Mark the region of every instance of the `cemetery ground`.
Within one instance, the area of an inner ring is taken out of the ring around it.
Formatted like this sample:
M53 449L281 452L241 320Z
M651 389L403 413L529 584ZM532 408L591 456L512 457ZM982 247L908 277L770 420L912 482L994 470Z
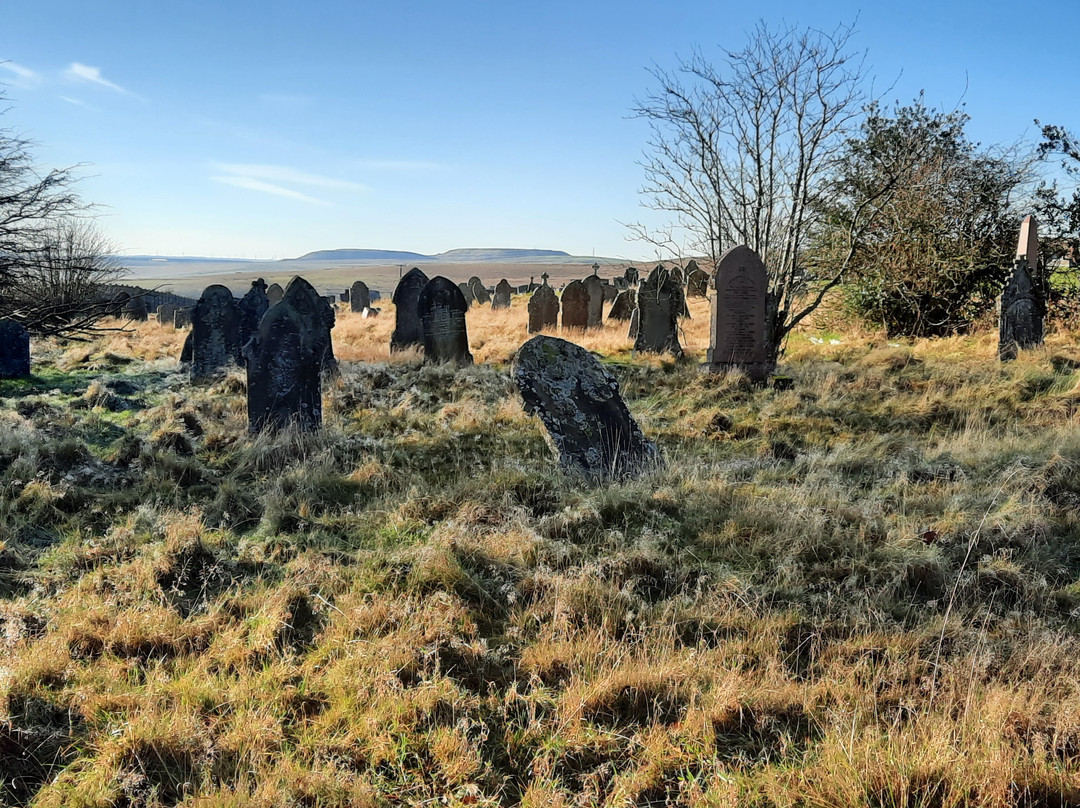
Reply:
M883 336L839 325L795 334L781 368L793 389L756 388L735 374L714 378L697 372L708 343L708 303L693 299L683 338L686 360L631 355L624 322L569 338L602 355L645 434L657 442L667 464L637 480L598 486L559 472L538 419L526 415L508 371L513 352L527 339L524 295L508 311L472 310L467 317L475 366L424 366L414 354L387 355L393 306L371 320L338 308L333 344L344 376L325 387L325 430L249 437L242 371L207 386L191 385L175 363L185 334L150 322L88 344L35 343L34 377L0 384L0 804L46 806L624 805L889 806L1080 806L1080 344L1076 333L1052 329L1044 346L999 364L993 327L972 336L892 345Z

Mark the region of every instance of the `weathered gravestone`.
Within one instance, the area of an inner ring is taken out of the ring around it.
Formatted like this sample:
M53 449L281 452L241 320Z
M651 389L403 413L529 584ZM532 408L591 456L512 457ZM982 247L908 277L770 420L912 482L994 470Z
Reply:
M333 351L331 332L335 325L336 318L334 308L309 282L299 276L294 276L285 289L281 303L289 303L298 313L304 322L309 324L314 353L320 370L325 376L339 376L340 372Z
M487 305L490 301L490 296L482 281L476 275L469 279L468 283L475 302L481 305Z
M362 312L371 306L370 291L367 285L362 280L358 280L353 283L349 292L349 301L352 312Z
M659 265L639 286L637 293L637 306L639 317L639 325L634 344L634 351L653 353L669 352L680 358L683 352L678 337L678 317L685 303L681 288L668 270Z
M459 364L470 364L474 361L469 349L465 315L468 306L461 292L453 282L442 276L437 276L428 282L421 292L417 305L423 328L423 342L426 362L455 362Z
M251 283L251 287L238 304L238 308L240 319L240 343L241 349L254 334L262 318L270 307L269 301L266 291L267 285L261 277Z
M30 334L19 322L4 318L0 322L0 379L10 379L24 377L30 375Z
M715 295L712 301L712 316L710 332L710 341L705 368L708 372L722 373L732 369L740 369L756 382L764 382L774 369L769 343L769 325L767 315L768 280L766 270L759 256L747 246L741 245L729 249L719 260L714 278Z
M588 325L589 301L589 293L583 282L579 280L574 280L567 284L561 294L562 329L585 329Z
M395 328L391 336L390 351L394 352L423 346L424 342L423 326L417 308L417 303L421 292L430 279L418 267L414 267L401 278L392 297L395 308Z
M604 303L613 302L617 296L619 290L611 283L605 280L602 288L603 290L602 294Z
M628 338L636 341L640 331L640 310L635 303L631 316L628 329Z
M339 301L343 303L350 303L350 290L347 289L339 293Z
M230 290L224 286L216 284L206 287L192 312L191 353L191 381L200 381L210 379L218 375L230 364L240 362L240 319L237 305Z
M505 309L510 308L513 289L504 278L496 285L494 295L492 301L492 309Z
M564 468L580 472L597 481L621 478L638 474L659 463L656 446L646 439L621 398L617 381L600 363L583 348L567 341L550 336L537 336L528 341L518 352L515 362L514 375L527 412L540 417Z
M634 266L628 266L625 271L623 277L628 286L635 286L639 281L639 272Z
M249 429L253 432L265 430L275 431L293 425L304 431L318 429L322 422L321 369L328 335L322 333L325 327L317 312L318 297L309 284L307 290L296 284L298 278L291 282L281 302L267 311L244 350L247 367L247 390Z
M112 297L107 309L108 315L115 317L121 317L132 296L127 291L119 291Z
M684 286L685 280L683 272L677 265L669 270L670 277L680 288Z
M601 328L603 324L604 283L595 273L584 280L584 286L588 293L587 322L587 328Z
M193 307L178 307L175 311L173 317L173 324L176 329L180 329L190 327L192 323L192 317Z
M608 314L609 321L612 320L627 321L631 318L633 311L636 307L636 293L632 290L626 290L618 293Z
M1038 252L1037 221L1030 216L1025 218L1021 226L1019 241L1013 271L1003 290L1000 301L998 358L1004 361L1016 359L1019 350L1037 347L1043 342L1045 305L1033 279L1037 270Z
M284 293L284 289L277 283L273 283L266 290L268 299L271 306L274 306L282 300Z
M528 333L538 333L544 330L557 328L560 305L558 296L548 284L548 273L543 273L542 278L543 282L530 297L528 304Z
M159 324L166 324L170 326L174 326L174 319L175 313L178 307L173 304L162 304L157 307L156 312L156 316Z
M467 303L470 307L475 301L471 288L468 283L459 283L458 287Z
M141 293L133 296L129 295L124 304L121 314L124 318L132 321L143 322L147 321L148 317L148 308L145 299Z
M686 288L686 297L707 297L708 293L708 286L710 278L709 273L696 267L688 273Z

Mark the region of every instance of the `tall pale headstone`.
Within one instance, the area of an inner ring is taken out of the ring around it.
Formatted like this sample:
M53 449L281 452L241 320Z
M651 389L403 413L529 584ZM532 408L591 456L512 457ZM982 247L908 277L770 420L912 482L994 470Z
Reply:
M715 296L712 301L712 319L710 333L710 342L705 369L710 372L722 373L732 369L740 369L757 382L764 382L774 369L769 342L767 309L768 279L765 268L759 256L747 246L741 245L729 249L718 262L714 279Z

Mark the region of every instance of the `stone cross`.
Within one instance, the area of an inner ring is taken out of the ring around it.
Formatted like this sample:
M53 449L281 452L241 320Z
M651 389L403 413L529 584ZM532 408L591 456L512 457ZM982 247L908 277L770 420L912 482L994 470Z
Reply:
M549 274L545 273L541 276L543 283L531 296L528 303L528 333L534 333L557 328L560 305L558 297L548 283Z
M444 277L438 276L429 281L422 290L416 306L422 323L425 362L454 362L458 364L470 364L474 361L469 349L465 316L468 306L456 284Z
M401 278L392 297L395 308L395 328L391 336L390 351L394 352L422 346L424 341L423 328L417 308L417 303L422 290L429 280L425 273L415 266Z
M730 249L719 259L714 278L715 295L712 301L712 318L706 370L713 373L722 373L732 369L741 369L756 382L764 382L774 369L769 343L767 312L768 277L764 265L756 253L744 244Z

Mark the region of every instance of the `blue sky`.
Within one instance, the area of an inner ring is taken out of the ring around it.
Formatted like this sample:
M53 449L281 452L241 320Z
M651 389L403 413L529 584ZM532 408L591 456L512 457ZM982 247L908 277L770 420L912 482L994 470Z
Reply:
M672 67L695 47L718 56L718 45L738 49L758 20L828 28L858 19L854 45L865 50L878 89L893 86L885 99L907 101L925 89L927 103L950 108L962 101L971 116L968 135L985 143L1037 140L1034 118L1080 130L1080 49L1069 42L1080 21L1080 4L1071 2L828 2L765 0L754 2L416 2L183 2L39 0L6 5L0 41L0 74L10 106L0 123L38 141L35 154L44 166L83 163L82 195L102 206L102 225L125 252L279 258L318 249L365 247L435 252L462 247L558 248L576 254L651 259L654 250L627 240L623 221L663 222L641 205L639 161L648 129L628 111L651 85L648 66Z

